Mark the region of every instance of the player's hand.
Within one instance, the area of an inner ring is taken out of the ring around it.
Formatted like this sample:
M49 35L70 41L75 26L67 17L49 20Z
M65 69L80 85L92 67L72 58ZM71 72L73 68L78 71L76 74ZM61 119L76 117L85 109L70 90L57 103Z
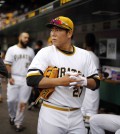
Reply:
M76 76L70 76L71 79L74 79L78 81L76 82L74 82L70 83L70 86L80 86L78 85L83 86L87 86L87 78L80 75Z
M74 81L69 84L70 86L70 88L79 87L83 86L87 86L87 78L82 76L81 74L74 72L66 72L67 76L68 74L69 76L72 80L76 80Z
M15 82L13 78L9 78L9 80L8 80L10 84L10 85L14 85Z
M76 83L76 85L78 81L75 79L70 78L70 74L68 73L66 73L65 76L64 76L58 79L60 80L59 84L60 82L60 86L70 86L70 83ZM76 75L77 77L77 74Z

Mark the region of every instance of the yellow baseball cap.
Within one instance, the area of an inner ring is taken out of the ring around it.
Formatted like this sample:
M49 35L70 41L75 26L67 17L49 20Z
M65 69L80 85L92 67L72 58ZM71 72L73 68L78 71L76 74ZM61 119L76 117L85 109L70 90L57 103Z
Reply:
M61 27L59 28L71 30L73 31L74 27L74 25L71 19L67 17L61 16L60 16L56 18L51 20L50 23L49 22L46 26L49 28L52 28L54 26Z

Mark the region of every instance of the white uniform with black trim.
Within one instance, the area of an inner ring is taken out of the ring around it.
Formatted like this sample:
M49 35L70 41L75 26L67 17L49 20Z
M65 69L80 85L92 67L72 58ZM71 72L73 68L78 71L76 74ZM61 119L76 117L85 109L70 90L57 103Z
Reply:
M24 48L21 48L16 45L15 45L11 47L7 51L5 59L5 64L7 64L11 65L11 71L12 77L15 81L15 83L14 85L10 85L8 82L7 91L7 97L8 107L9 115L11 118L15 118L15 124L17 125L21 125L23 118L23 112L20 112L19 106L20 102L26 103L27 102L31 92L31 87L27 86L26 81L26 76L28 68L34 56L34 52L32 48L28 47ZM16 111L16 107L18 105L17 109Z
M99 89L94 90L96 91L89 90L91 89L86 88L85 96L82 106L81 111L82 109L82 114L85 116L91 116L98 113L99 103ZM97 69L99 69L99 59L92 51L88 51L92 58L95 64Z
M66 54L61 51L58 49L53 45L47 47L40 50L33 60L29 68L30 69L39 69L43 72L45 71L48 66L55 66L59 68L59 77L65 76L65 72L71 71L72 72L81 72L85 77L90 76L97 73L97 70L92 60L91 61L91 57L87 51L79 48L78 47L74 47L76 51L72 54ZM81 110L69 111L70 112L61 111L50 108L43 106L42 105L40 112L38 124L38 134L46 134L44 133L55 134L66 133L85 134L85 130L83 122L83 118L81 112ZM84 97L85 90L80 89L69 89L69 87L60 86L56 86L58 87L55 87L55 90L46 103L50 105L54 105L60 107L65 107L63 106L74 108L81 108ZM56 133L55 131L53 132L52 126L54 129L54 126L57 126ZM34 74L34 71L32 71L27 73L30 75ZM43 130L43 128L46 126L45 124L50 127Z

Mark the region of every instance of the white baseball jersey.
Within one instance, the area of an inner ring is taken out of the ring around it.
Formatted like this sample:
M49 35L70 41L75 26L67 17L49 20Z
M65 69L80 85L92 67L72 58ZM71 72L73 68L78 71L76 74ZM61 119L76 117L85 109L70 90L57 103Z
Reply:
M12 75L20 76L25 77L27 73L28 68L34 56L34 52L33 49L32 49L29 47L26 48L26 49L18 47L17 45L13 45L15 46L11 46L8 50L6 54L5 60L5 64L13 65L12 66L11 71Z
M72 54L66 54L62 52L62 51L58 49L53 45L44 48L40 50L33 60L30 66L29 65L29 69L39 69L43 72L45 71L48 66L55 66L59 68L59 77L61 77L65 75L65 72L69 71L74 72L82 73L85 77L90 76L97 73L97 71L96 67L93 62L90 55L87 51L74 46L75 52ZM69 87L59 86L57 86L56 88L55 86L55 90L48 100L50 102L57 105L72 107L81 107L84 96L84 94L85 90L79 89L69 89ZM30 74L31 73L32 75L33 71L32 71L28 73Z
M84 116L87 115L87 116L91 116L97 113L98 112L99 102L99 89L94 90L96 91L89 90L91 89L86 88L85 96L82 106L82 112ZM99 69L99 60L97 56L91 51L88 51L91 56L93 61L94 61L96 68Z
M91 56L93 61L94 61L96 67L98 70L100 65L99 64L99 59L95 54L94 52L90 51L88 51Z

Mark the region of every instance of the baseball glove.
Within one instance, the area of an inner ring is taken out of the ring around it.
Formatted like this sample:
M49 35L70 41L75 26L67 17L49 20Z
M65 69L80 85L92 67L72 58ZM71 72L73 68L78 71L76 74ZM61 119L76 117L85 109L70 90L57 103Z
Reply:
M45 88L47 89L42 89L40 92L40 94L38 98L37 98L35 102L37 103L40 99L41 99L45 100L43 99L47 100L51 95L54 91L56 89L52 88ZM51 67L51 66L47 68L44 73L44 77L53 78L57 78L58 76L58 68L56 67Z

